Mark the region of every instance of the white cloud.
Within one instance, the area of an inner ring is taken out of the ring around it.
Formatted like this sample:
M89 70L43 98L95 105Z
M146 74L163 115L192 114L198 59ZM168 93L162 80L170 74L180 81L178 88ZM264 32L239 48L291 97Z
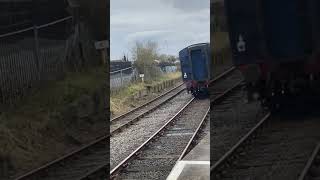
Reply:
M181 49L193 43L206 42L210 42L210 9L209 0L137 0L111 0L111 30L111 59L119 59L125 53L129 53L134 41L139 40L139 41L152 40L158 42L161 53L164 53L177 55Z
M170 33L170 31L164 30L153 30L149 31L146 31L134 32L128 35L127 36L125 40L129 43L131 42L140 41L138 40L143 41L155 39L161 37L165 37L166 35L166 34Z

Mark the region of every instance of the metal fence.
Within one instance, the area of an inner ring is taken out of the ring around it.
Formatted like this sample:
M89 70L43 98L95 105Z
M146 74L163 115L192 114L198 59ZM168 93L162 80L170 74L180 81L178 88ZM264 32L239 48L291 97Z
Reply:
M124 87L126 87L130 84L139 81L143 80L142 79L139 75L138 69L133 67L129 67L129 68L122 69L117 71L110 72L110 89L112 93L116 92L120 89ZM147 82L154 80L157 78L161 77L163 74L176 72L177 68L172 67L162 68L155 66L151 65L153 66L146 66L143 68L144 74L144 81Z
M72 17L67 17L48 24L36 26L10 33L0 35L0 104L14 104L15 101L28 93L32 88L44 81L57 79L63 76L65 71L65 62L71 35L72 23Z
M128 86L128 85L136 80L137 80L137 72L135 68L131 67L123 69L116 71L110 72L110 84L111 90L116 90L122 88L120 87Z

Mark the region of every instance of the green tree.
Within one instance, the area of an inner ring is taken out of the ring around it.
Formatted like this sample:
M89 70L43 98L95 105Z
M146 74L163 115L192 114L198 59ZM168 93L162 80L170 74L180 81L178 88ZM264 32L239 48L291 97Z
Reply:
M161 62L166 62L168 60L168 56L166 54L162 54L158 56L157 59Z
M171 55L168 56L168 61L174 63L177 59L175 56Z
M154 60L156 60L158 56L158 45L156 42L150 41L149 41L145 43L137 41L132 49L132 58L134 61L134 63L140 73L144 73L145 69L145 67L150 66L154 63Z
M155 63L155 60L159 57L158 54L158 46L157 42L151 41L144 42L136 41L135 45L133 46L131 51L132 55L132 59L134 60L134 65L137 69L139 73L145 74L145 80L157 78L158 77L160 72Z

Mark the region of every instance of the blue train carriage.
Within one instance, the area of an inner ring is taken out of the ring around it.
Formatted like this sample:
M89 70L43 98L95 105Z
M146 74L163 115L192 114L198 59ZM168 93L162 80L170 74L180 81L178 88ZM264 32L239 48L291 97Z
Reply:
M192 93L196 97L200 97L207 96L209 91L208 90L209 83L210 79L210 67L211 63L210 58L210 54L211 52L209 43L201 43L197 44L193 44L183 49L179 52L179 57L181 66L182 78L187 87L188 93Z

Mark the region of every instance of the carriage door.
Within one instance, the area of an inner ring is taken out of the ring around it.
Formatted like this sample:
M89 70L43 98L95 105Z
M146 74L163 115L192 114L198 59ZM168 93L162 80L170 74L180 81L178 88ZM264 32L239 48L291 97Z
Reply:
M199 81L205 81L207 78L208 77L207 66L205 52L204 53L202 49L191 49L190 56L191 54L191 58L192 68L193 76L194 80Z

